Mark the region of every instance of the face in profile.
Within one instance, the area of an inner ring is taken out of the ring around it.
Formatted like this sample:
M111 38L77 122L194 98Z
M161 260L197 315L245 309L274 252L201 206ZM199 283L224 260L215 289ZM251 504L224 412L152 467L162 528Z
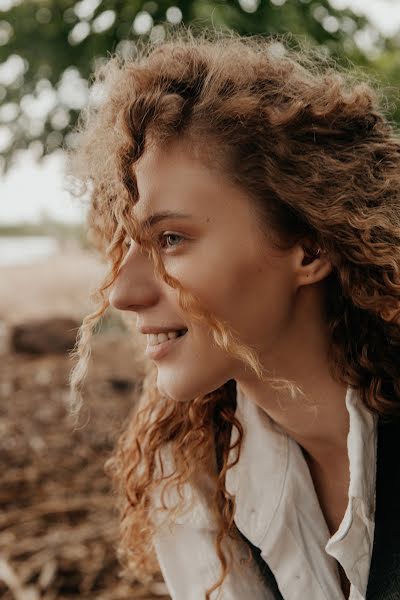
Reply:
M233 330L241 341L256 349L267 362L270 351L289 328L296 293L293 272L294 254L290 251L278 250L260 229L253 200L225 177L189 155L178 143L164 151L156 148L148 149L135 166L139 197L134 209L139 222L150 219L151 233L161 243L161 254L166 270L199 299L202 305ZM152 261L133 240L111 293L110 302L115 308L136 312L138 329L147 335L147 352L157 367L157 385L160 393L177 401L187 401L215 390L231 378L239 379L248 367L216 345L207 326L191 320L179 305L177 291L162 280L156 273Z

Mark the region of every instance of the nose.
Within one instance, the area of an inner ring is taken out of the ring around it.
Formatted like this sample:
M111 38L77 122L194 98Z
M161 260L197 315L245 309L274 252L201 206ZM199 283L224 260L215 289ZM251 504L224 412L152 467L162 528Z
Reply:
M111 289L109 297L110 305L117 309L136 312L157 302L159 295L159 287L155 276L153 263L150 257L146 255L137 243L133 242L116 278Z

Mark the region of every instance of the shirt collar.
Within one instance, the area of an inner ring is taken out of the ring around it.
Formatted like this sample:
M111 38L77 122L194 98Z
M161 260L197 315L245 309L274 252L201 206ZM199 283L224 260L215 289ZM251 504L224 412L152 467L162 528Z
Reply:
M376 465L377 417L370 412L363 403L359 391L349 386L346 395L346 406L349 413L350 423L347 441L350 471L349 497L359 498L365 506L366 515L372 519L375 511L375 469L370 467Z
M288 464L288 438L277 428L272 420L264 410L244 396L239 386L237 386L237 405L235 415L243 426L243 436L239 461L227 471L225 484L228 492L236 496L235 520L239 528L255 545L263 539L273 518L275 511L280 503ZM231 446L237 441L238 435L237 429L233 427L231 437Z
M346 407L349 413L349 430L347 442L350 469L349 502L343 519L336 533L330 538L320 510L304 458L296 443L284 433L260 407L246 398L237 385L237 404L236 415L244 428L240 460L228 470L226 477L227 491L236 496L235 521L242 532L255 546L267 548L272 540L267 537L277 511L288 515L290 511L315 512L315 522L321 521L321 533L320 548L340 562L350 580L359 590L363 589L367 577L372 549L372 535L371 524L374 517L375 503L376 427L376 418L364 405L357 390L348 385L345 398ZM237 430L233 428L231 438L231 446L237 439ZM287 477L291 478L291 493L287 495ZM311 489L305 493L304 486L306 482ZM297 504L292 503L295 496Z
M268 504L271 508L268 512L272 513L279 497L287 466L287 436L272 420L265 411L245 397L239 386L237 386L237 406L235 414L243 426L243 439L239 461L227 471L226 484L228 491L237 495L237 504L244 510L248 505L253 492L257 498L268 496ZM367 516L373 516L375 508L375 477L371 465L376 465L376 417L363 405L358 389L348 386L345 398L346 407L349 413L349 429L347 443L350 470L349 497L360 499L365 506ZM232 429L231 446L236 442L238 435L236 428ZM273 517L266 513L263 518Z
M237 405L235 415L243 426L243 438L239 461L228 470L226 476L226 490L236 497L235 522L244 535L258 548L268 536L268 532L278 510L286 512L292 508L284 504L293 500L287 497L287 478L291 477L291 489L297 500L293 510L301 509L318 510L318 505L303 455L294 441L285 434L259 406L246 398L237 385ZM357 391L349 386L346 393L346 406L349 412L350 427L347 441L350 467L349 502L345 515L337 532L330 539L325 523L326 551L339 559L339 555L343 558L341 541L348 536L363 538L365 532L359 527L354 527L355 510L371 523L375 509L375 469L370 467L376 465L376 419L363 404ZM215 517L209 509L209 500L212 494L206 473L197 473L196 485L185 486L185 495L188 502L195 496L197 502L177 518L177 522L190 522L197 526L215 526ZM167 472L174 464L166 447L163 453L164 466ZM230 442L231 447L236 441L239 434L233 427ZM308 482L310 489L305 497L303 486ZM234 462L235 455L229 457L229 462ZM347 557L354 562L355 555Z
M343 567L351 583L357 588L361 595L365 594L367 585L373 545L375 505L377 438L377 416L371 413L363 403L358 390L349 387L346 397L346 404L350 418L350 424L347 442L350 469L349 500L343 519L338 529L328 541L325 548L327 553L335 558Z

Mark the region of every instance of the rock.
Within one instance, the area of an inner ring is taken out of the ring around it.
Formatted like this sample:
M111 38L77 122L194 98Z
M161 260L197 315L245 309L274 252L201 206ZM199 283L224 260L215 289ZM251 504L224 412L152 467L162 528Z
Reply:
M0 355L4 354L8 351L9 347L9 329L7 326L6 322L0 318Z
M75 342L80 323L74 319L54 317L47 319L39 319L34 321L30 321L14 326L11 331L10 344L13 351L17 353L24 353L37 355L52 354L62 354L67 352L74 347Z
M109 378L108 381L113 391L122 393L126 393L132 391L134 388L135 382L132 380L130 380L122 378L112 377L114 378Z

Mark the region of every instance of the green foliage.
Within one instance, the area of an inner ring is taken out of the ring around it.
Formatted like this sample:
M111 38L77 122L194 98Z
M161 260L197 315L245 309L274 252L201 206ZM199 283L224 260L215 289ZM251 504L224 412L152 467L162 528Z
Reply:
M50 236L60 241L75 240L82 247L87 247L86 232L83 224L69 224L47 218L38 223L20 223L11 225L0 225L0 238L9 237L46 236Z
M374 61L367 57L354 42L354 34L372 26L365 19L348 10L335 10L327 0L80 0L4 0L0 6L0 123L0 142L4 147L4 166L8 165L18 149L29 147L39 156L50 152L63 145L73 144L72 130L80 110L88 101L90 90L88 80L96 64L111 53L118 52L124 54L135 51L135 42L140 36L158 40L163 38L166 26L172 27L180 20L195 27L213 26L220 29L232 29L244 35L280 33L290 33L323 48L340 62L348 59L374 72L379 71L382 75L382 80L394 83L400 76L400 63L398 45L375 32L375 45L381 52ZM393 116L400 121L399 103L393 102ZM9 144L1 140L9 130Z

